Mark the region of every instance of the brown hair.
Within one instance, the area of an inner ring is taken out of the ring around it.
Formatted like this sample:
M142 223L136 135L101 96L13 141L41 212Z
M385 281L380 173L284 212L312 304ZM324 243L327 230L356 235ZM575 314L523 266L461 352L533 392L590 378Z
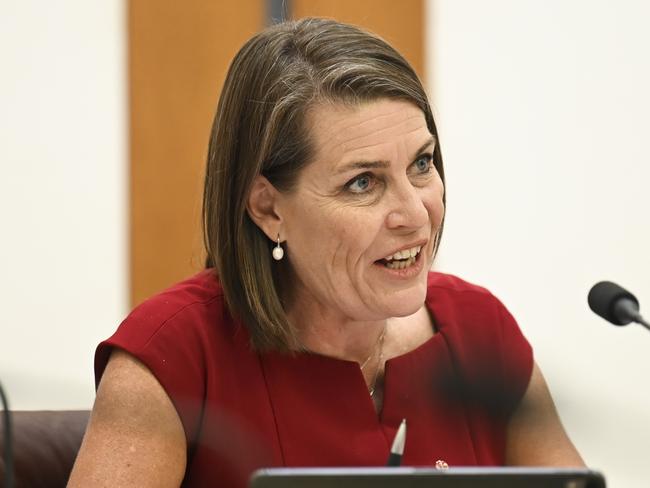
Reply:
M310 161L312 155L305 113L316 103L326 101L356 104L381 98L403 99L422 109L431 134L438 137L433 116L424 90L414 70L402 56L382 39L357 27L325 19L308 18L279 24L264 30L249 40L236 55L229 69L219 102L210 138L203 201L203 223L208 267L216 267L230 312L241 320L249 330L255 349L294 350L300 348L294 329L288 321L280 291L290 289L288 261L274 262L271 257L272 243L248 216L247 201L252 182L261 173L280 191L290 191L301 169ZM439 144L434 155L434 166L445 181Z

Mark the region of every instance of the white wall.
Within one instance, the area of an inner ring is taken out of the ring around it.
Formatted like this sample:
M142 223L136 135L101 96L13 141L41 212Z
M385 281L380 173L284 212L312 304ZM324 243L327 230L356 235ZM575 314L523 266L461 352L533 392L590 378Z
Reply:
M0 233L0 377L14 409L90 408L94 395L92 361L95 344L110 334L127 310L126 208L127 188L125 15L123 1L64 0L53 2L34 0L8 1L0 1Z
M429 83L440 129L448 181L448 214L439 267L491 288L509 306L533 344L538 361L546 375L567 428L588 464L603 471L612 487L639 488L648 486L646 456L650 445L650 333L640 326L614 327L588 311L586 296L590 286L601 279L615 280L635 293L650 318L650 148L647 143L650 132L650 31L647 27L650 4L644 1L544 0L438 0L428 3Z

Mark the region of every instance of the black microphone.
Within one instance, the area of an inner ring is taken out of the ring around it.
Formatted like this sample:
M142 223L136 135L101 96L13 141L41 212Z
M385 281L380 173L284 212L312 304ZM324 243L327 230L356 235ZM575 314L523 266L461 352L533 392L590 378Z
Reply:
M644 320L639 311L639 303L635 296L615 283L607 281L602 281L593 286L589 292L588 297L588 303L591 310L601 317L615 325L620 326L626 325L632 322L640 323L650 330L650 324Z

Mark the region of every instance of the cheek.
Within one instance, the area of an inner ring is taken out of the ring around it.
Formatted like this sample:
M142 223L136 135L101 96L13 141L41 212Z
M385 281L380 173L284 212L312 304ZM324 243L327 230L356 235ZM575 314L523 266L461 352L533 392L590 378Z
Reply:
M304 265L308 257L310 269L328 269L330 273L338 274L357 275L367 264L369 252L374 249L378 233L381 231L384 215L380 209L368 206L364 207L341 206L326 208L313 208L309 211L305 210L296 215L293 224L295 235L292 253L297 264Z
M352 209L341 206L310 204L303 203L295 206L287 223L287 244L297 259L301 260L305 257L310 257L313 266L317 262L323 264L346 260L358 254L369 234L368 230L370 217L357 209Z
M444 196L444 187L440 178L438 176L435 181L431 184L423 198L424 204L431 218L432 223L436 228L441 225L445 211L445 206L443 202Z
M348 263L353 263L363 255L371 246L375 239L380 228L383 217L379 209L367 208L342 208L330 222L331 228L327 239L334 239L338 248L342 253Z
M432 222L435 228L439 228L442 223L444 217L445 211L445 207L443 202L442 195L440 195L430 204L429 209L429 214L430 212Z

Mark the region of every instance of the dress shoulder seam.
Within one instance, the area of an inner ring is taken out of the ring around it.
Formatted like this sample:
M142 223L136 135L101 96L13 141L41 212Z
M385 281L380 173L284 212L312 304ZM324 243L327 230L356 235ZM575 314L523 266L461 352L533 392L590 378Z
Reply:
M183 305L160 323L151 334L147 341L143 344L142 349L146 349L150 343L155 337L168 323L176 318L180 314L191 307L198 305L207 305L216 300L220 298L223 298L223 294L219 293L212 296L203 300L197 300L187 303Z

